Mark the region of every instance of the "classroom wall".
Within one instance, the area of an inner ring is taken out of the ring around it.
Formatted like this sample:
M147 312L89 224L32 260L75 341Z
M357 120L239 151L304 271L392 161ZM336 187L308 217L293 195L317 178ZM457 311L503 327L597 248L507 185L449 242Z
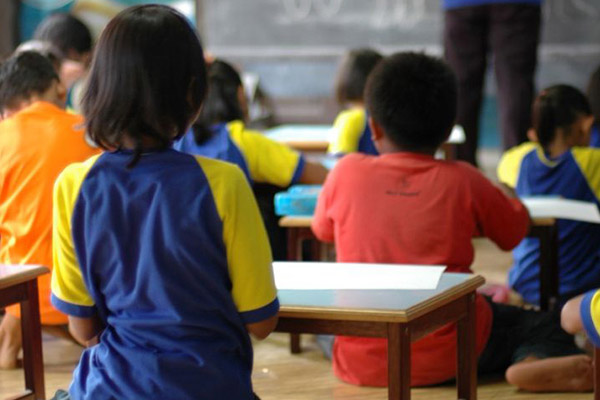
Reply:
M285 103L300 104L299 118L328 120L330 115L321 115L318 108L323 108L330 114L335 107L324 99L331 96L333 80L339 58L348 48L360 46L373 46L386 53L404 50L423 50L432 54L442 55L441 39L443 24L443 17L439 0L197 0L203 9L199 24L206 47L214 54L238 62L248 71L257 73L261 78L261 84L267 93ZM537 80L538 87L544 87L559 81L583 87L592 71L600 62L600 0L546 0L544 7L544 26ZM493 98L495 91L492 79L488 79L487 94ZM316 97L322 101L309 104L298 100Z
M2 0L0 3L0 60L1 60L10 54L14 49L17 43L17 27L15 22L17 13L18 3L16 0Z

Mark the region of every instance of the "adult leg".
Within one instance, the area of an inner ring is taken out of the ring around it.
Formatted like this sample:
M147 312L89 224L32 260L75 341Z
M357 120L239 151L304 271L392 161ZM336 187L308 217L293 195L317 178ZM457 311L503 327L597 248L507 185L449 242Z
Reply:
M531 125L531 108L534 91L534 78L537 61L537 49L540 37L541 13L541 6L522 4L500 4L491 6L490 43L493 54L500 110L500 122L504 148L507 149L526 141L527 131Z
M488 31L489 25L488 16L489 6L473 6L449 10L445 10L444 41L444 48L445 58L456 74L458 83L458 98L457 123L464 128L466 137L465 143L457 146L457 158L477 165L476 152L478 143L479 121L488 50Z

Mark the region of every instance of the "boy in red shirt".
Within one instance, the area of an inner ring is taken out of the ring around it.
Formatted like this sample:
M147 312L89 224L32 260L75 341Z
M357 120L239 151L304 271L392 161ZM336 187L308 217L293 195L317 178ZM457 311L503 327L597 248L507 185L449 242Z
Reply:
M433 154L450 134L456 115L456 84L453 72L440 60L418 53L402 53L387 57L370 75L365 94L373 140L381 156L354 154L344 157L329 175L319 198L312 227L318 239L335 243L338 262L429 264L447 265L448 272L469 272L474 252L471 241L473 236L485 235L505 251L519 244L528 231L529 219L526 208L507 191L493 185L476 169L466 163L435 160ZM479 357L479 370L483 373L505 372L508 381L522 389L533 391L583 391L592 389L592 361L574 346L572 337L562 330L555 314L527 311L514 307L494 304L479 295L476 304L477 325L476 346ZM354 385L387 386L387 343L385 339L336 337L333 350L334 373L341 379ZM412 386L438 384L456 376L456 326L450 324L412 344Z

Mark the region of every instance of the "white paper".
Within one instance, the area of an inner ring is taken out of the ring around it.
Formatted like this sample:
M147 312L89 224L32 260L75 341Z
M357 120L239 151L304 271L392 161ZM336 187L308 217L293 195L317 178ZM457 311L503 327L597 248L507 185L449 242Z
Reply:
M600 223L600 213L595 203L568 199L556 197L525 197L521 199L527 208L532 218L556 218L573 220L594 223Z
M446 266L433 266L386 264L311 262L274 262L273 267L275 278L275 283L278 289L307 290L369 289L398 289L431 290L436 289L441 276Z

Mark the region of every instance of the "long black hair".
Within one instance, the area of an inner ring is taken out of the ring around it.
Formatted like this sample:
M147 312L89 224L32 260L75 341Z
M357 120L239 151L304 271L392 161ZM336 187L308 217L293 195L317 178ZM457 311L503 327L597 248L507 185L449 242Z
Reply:
M574 122L581 116L587 116L591 114L591 109L585 95L581 91L571 86L562 84L549 87L542 91L534 101L532 115L533 121L533 128L536 132L539 143L546 150L555 138L557 129L562 129L567 133Z
M208 92L199 117L193 126L193 132L196 143L201 144L208 140L212 135L211 127L216 124L238 120L243 120L245 117L243 108L239 100L239 91L242 86L242 81L238 73L232 65L220 59L215 59L208 67Z
M83 97L82 108L90 138L102 148L112 150L122 147L126 138L135 143L134 154L130 167L136 164L143 150L143 139L149 139L154 143L153 147L168 148L174 138L183 135L198 113L206 92L206 70L202 47L196 32L182 14L169 7L158 5L144 5L126 9L111 20L101 35L94 54L88 85Z

